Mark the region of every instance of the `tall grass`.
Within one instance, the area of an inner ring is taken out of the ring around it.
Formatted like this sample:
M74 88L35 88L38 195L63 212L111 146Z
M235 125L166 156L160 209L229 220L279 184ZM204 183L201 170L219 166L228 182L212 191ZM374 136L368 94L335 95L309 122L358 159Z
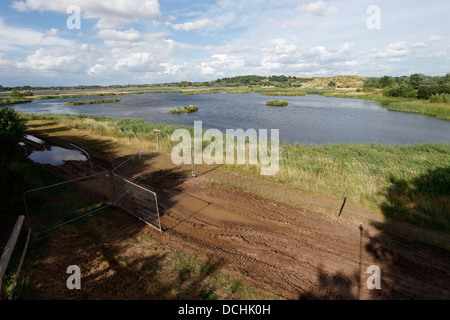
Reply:
M169 110L168 113L174 114L187 113L191 113L199 111L197 106L190 105L188 106L189 107L185 106L182 108L180 108L180 107Z
M272 101L267 101L266 104L268 106L287 106L288 104L289 103L285 100L270 100Z
M31 99L23 98L0 98L0 107L5 106L11 105L24 103L28 103L32 101Z
M86 105L99 104L112 103L116 103L122 101L122 99L112 98L108 99L104 98L106 99L101 99L85 101L77 101L67 102L66 105Z
M436 102L434 103L427 100L421 100L413 98L395 97L388 97L374 94L330 93L323 93L324 96L330 97L353 98L366 99L376 101L390 111L396 111L401 112L422 114L444 120L450 120L450 103L440 102Z

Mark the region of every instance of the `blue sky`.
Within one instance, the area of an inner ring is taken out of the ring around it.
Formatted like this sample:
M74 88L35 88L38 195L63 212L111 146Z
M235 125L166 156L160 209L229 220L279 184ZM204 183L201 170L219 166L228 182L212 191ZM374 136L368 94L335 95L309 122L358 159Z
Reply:
M418 72L430 75L443 75L450 72L450 18L450 2L439 0L420 1L352 0L245 0L190 1L186 0L30 0L4 1L0 2L0 86L38 86L96 84L100 85L157 83L181 81L205 81L232 76L253 74L267 76L272 75L313 76L359 75L363 76L408 75ZM67 12L69 6L80 8L80 29L69 29L66 24L73 11ZM376 11L367 9L374 5Z

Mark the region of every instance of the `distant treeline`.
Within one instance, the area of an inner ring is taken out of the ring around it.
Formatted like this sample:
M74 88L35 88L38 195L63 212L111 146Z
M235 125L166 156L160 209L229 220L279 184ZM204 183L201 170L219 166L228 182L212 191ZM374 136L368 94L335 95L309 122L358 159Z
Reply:
M302 83L308 82L313 80L313 78L299 78L291 76L277 75L267 76L248 75L244 76L240 76L223 78L211 81L199 82L194 82L186 81L155 84L139 84L117 85L104 86L96 85L63 86L39 87L24 86L8 87L4 87L0 85L0 92L5 91L10 91L14 90L23 92L33 90L37 91L48 90L52 91L55 90L95 90L116 89L139 88L172 87L222 87L253 86L277 86L281 87L286 86L301 87Z
M301 87L302 83L308 82L313 80L313 78L299 78L291 76L277 75L270 76L246 75L247 76L226 77L211 81L203 82L196 82L184 81L176 83L167 83L163 86L188 87L228 87L251 86L264 86L287 87Z
M450 73L448 73L444 76L428 76L416 73L409 76L399 77L394 77L386 76L378 78L369 78L365 81L363 90L369 91L373 88L383 89L383 95L389 97L393 97L414 98L428 100L432 102L450 102Z

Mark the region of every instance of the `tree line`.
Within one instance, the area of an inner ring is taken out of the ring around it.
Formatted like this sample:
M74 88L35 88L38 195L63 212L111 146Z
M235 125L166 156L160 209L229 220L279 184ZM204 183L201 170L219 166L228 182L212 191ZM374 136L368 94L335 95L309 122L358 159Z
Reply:
M364 89L369 90L374 88L383 89L383 95L390 97L416 98L418 99L429 100L432 102L450 102L450 73L448 73L444 76L427 76L423 74L416 73L409 76L397 77L385 76L378 78L368 78L364 84Z

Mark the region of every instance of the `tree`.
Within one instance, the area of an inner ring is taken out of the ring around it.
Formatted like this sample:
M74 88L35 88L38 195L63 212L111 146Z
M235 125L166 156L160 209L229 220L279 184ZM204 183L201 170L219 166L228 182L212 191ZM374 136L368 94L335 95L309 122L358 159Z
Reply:
M413 88L414 86L414 89L418 89L420 86L424 85L429 84L429 81L427 76L423 74L421 74L415 73L417 74L412 74L410 77L410 83Z
M19 143L23 141L25 134L26 127L25 120L21 118L19 114L11 107L0 107L0 150L1 148L0 165L1 167L5 167L7 165L11 158L19 148Z
M395 86L396 82L395 81L392 77L388 76L384 76L380 78L378 83L379 85L379 87L383 88Z

